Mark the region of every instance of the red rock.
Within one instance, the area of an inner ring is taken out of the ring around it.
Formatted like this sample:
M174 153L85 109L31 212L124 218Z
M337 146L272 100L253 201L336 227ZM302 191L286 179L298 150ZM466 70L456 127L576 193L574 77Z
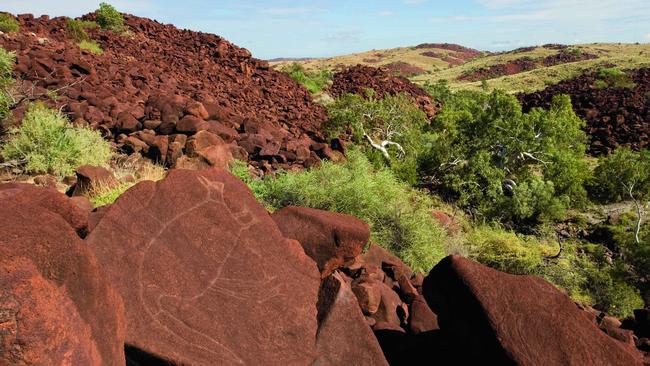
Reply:
M9 199L13 203L27 207L38 206L46 209L58 215L81 236L84 237L88 226L88 213L81 209L65 195L51 188L40 188L28 184L12 183L0 184L0 200L5 199Z
M224 169L228 169L230 163L233 159L233 155L229 145L221 144L219 145L214 145L207 148L203 149L198 152L199 157L203 159L210 167L216 167Z
M191 101L185 108L185 113L196 117L204 120L208 119L210 115L204 106L199 102Z
M234 141L239 140L239 133L234 129L230 127L226 126L220 122L214 121L208 121L209 125L208 131L219 136L226 142L230 142Z
M16 258L12 260L0 258L0 332L0 364L5 365L103 365L97 346L93 341L90 327L84 321L73 302L68 298L64 288L60 288L51 282L43 278L32 262L25 258Z
M408 323L408 329L410 333L415 334L432 331L440 329L438 323L437 315L432 311L422 296L420 296L414 300L410 305L410 317Z
M381 301L378 311L371 316L377 321L373 328L375 331L382 330L389 330L401 332L405 332L401 326L402 320L400 317L398 308L401 308L402 302L399 297L398 294L385 284L381 283L380 285Z
M161 182L141 182L129 190L107 209L87 239L87 243L124 299L128 324L126 344L175 364L202 365L240 364L276 365L295 364L310 364L315 357L315 343L317 327L316 301L320 279L316 266L304 253L297 243L284 238L262 206L258 204L245 184L224 170L212 169L199 171L173 170Z
M187 142L185 146L186 154L191 157L196 156L198 152L211 146L218 145L225 145L224 141L217 135L214 134L207 131L199 131L194 135L188 138Z
M197 117L191 115L187 115L181 119L176 125L176 131L181 133L185 133L192 134L202 130L206 130L209 128L209 124L205 121Z
M271 215L273 219L280 229L285 237L299 241L305 250L306 254L316 262L323 278L327 277L332 271L346 263L351 263L362 251L370 236L370 230L368 224L354 217L348 215L301 207L291 206L278 210Z
M381 282L373 281L366 282L363 282L353 285L352 290L357 299L358 304L365 315L372 315L378 311L381 300Z
M54 176L50 175L41 175L34 177L34 184L45 187L52 188L56 189L57 184L57 180Z
M509 275L489 268L459 256L449 256L436 265L424 281L423 290L427 302L438 317L440 328L456 341L459 347L465 350L458 362L477 362L482 364L555 365L641 365L641 354L635 349L609 337L601 331L583 315L581 310L566 296L549 283L538 277Z
M73 196L80 196L85 194L94 188L99 187L103 187L110 188L119 185L119 182L111 171L103 167L87 165L79 166L75 171L77 180L72 193Z
M366 252L362 256L363 259L368 266L375 266L385 270L390 270L392 276L396 276L392 279L397 280L399 275L404 275L409 278L413 276L413 271L397 257L379 246L375 244L371 244Z
M455 220L445 213L441 211L436 210L431 213L434 219L450 234L455 235L459 233L461 229L459 225L455 221Z
M334 273L324 280L320 290L318 305L319 326L316 343L319 354L316 364L321 365L388 365L376 339L359 308L355 297L349 285L340 273Z
M120 131L128 133L138 131L142 128L142 124L130 113L125 111L120 113L117 117L119 127Z
M48 359L91 361L71 364L110 365L124 365L124 318L122 300L110 285L92 253L61 215L68 207L47 206L61 202L47 189L35 188L24 195L27 190L11 195L6 194L9 190L0 191L0 244L1 271L6 271L0 277L4 281L0 298L1 318L0 329L7 325L15 330L0 331L0 344L20 344L21 350L12 349L11 357L30 357L35 362L30 364L49 365ZM7 352L0 347L0 360L7 357ZM25 317L18 317L14 310L22 312ZM8 312L6 305L15 309Z
M412 285L407 276L402 274L398 279L398 283L400 288L400 293L402 298L405 302L410 304L411 302L420 296L416 288Z

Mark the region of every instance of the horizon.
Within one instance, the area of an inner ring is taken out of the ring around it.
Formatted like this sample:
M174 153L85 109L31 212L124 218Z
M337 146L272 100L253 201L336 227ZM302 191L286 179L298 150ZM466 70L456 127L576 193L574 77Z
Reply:
M229 0L220 2L217 6L201 0L185 1L182 7L168 0L127 1L122 0L109 2L122 12L153 19L182 28L216 34L239 46L249 49L256 58L264 59L287 58L321 58L374 50L413 46L423 43L454 43L484 51L496 52L550 43L573 44L608 43L650 43L650 2L642 0L626 0L618 2L611 0L588 1L584 0L464 0L451 4L430 0L388 0L355 2L312 0L308 1L266 0L249 1L244 4ZM55 4L40 0L28 2L9 0L0 9L14 14L31 13L37 16L41 15L78 17L95 10L100 3L75 0L63 0Z

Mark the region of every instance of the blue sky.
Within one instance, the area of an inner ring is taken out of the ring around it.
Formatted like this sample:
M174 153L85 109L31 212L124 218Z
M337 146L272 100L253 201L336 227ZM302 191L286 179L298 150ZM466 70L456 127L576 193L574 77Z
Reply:
M121 11L155 19L181 27L218 34L239 45L248 48L257 58L294 57L320 57L376 49L415 45L426 42L445 42L456 43L484 50L497 51L544 43L635 42L650 43L650 0L462 0L450 1L428 0L263 0L241 1L172 0L114 1L107 0ZM94 10L99 2L76 0L2 0L0 10L15 13L26 13L77 16Z

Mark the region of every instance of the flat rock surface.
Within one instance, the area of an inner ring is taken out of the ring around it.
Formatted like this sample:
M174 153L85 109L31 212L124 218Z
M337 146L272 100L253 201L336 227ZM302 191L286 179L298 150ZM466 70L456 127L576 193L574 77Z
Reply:
M202 171L173 170L163 181L140 183L128 191L106 210L86 241L95 253L124 299L127 319L127 344L158 358L185 365L308 365L316 358L315 342L317 327L316 305L320 280L315 263L306 256L298 243L284 238L264 208L256 202L250 191L243 183L226 171L216 168Z

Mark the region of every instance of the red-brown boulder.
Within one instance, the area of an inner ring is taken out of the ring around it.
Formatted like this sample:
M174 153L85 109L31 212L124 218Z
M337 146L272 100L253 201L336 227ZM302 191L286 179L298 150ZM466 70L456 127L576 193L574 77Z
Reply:
M36 188L30 192L31 201L20 193L0 199L0 256L3 270L11 272L10 276L0 271L3 282L0 300L0 318L9 315L8 323L0 321L0 344L13 344L18 340L21 349L0 349L1 357L23 357L42 361L26 364L51 365L47 360L70 359L90 362L73 362L68 364L111 365L124 365L124 316L121 298L108 282L92 253L62 216L69 208L59 209L46 206L57 202L49 190ZM2 331L3 326L13 323L19 334ZM24 315L19 317L14 311L5 312L5 305L13 307ZM45 198L45 204L40 203L38 198ZM66 201L58 200L64 207ZM31 290L24 286L32 286Z
M341 273L335 272L323 281L319 294L318 309L319 325L317 339L317 347L319 352L318 365L388 365L377 341L360 310L355 297L348 283Z
M423 293L432 310L437 314L440 328L454 340L465 352L459 356L458 363L516 365L642 365L642 354L635 349L609 337L583 315L581 310L566 296L549 283L539 277L510 275L484 266L456 255L445 258L433 268L423 283Z
M280 229L285 237L299 241L307 254L316 262L323 278L327 277L335 269L346 263L350 263L360 254L370 237L370 230L368 224L352 216L331 212L302 207L290 206L277 211L272 214L273 219Z
M310 364L316 356L317 313L316 306L320 278L315 264L306 256L298 243L284 238L263 207L257 203L246 185L226 171L218 168L198 171L172 170L162 182L141 182L126 192L113 204L106 209L87 239L87 243L124 299L128 326L126 341L128 346L175 364L199 365L254 364L265 365Z
M119 185L119 182L111 171L103 167L88 165L79 166L75 171L77 180L72 193L73 196L80 196L86 194L88 191L98 187L109 188Z

